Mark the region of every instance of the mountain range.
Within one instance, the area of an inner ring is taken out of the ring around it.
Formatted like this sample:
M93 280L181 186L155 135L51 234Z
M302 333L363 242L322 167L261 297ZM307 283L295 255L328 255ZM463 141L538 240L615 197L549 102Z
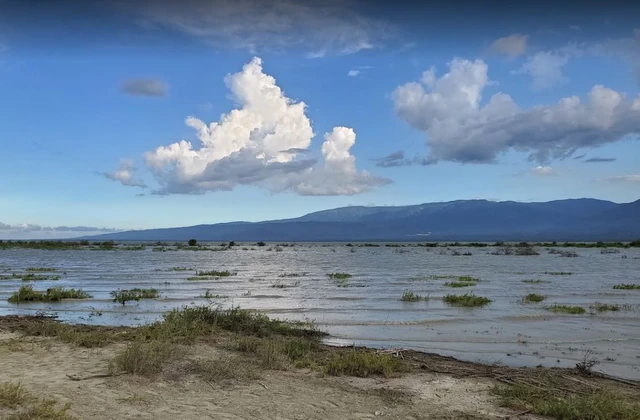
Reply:
M381 241L597 241L626 241L640 238L640 200L622 204L596 199L583 198L531 203L509 201L463 200L402 206L351 206L310 213L297 218L256 222L234 222L159 229L136 230L85 237L81 239L104 240L167 241L185 241L192 238L202 241Z

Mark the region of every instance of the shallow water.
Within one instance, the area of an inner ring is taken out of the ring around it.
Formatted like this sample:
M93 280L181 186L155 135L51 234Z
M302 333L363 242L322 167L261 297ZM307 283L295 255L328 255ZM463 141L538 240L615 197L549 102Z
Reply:
M0 251L0 275L23 271L28 267L56 267L61 280L31 282L38 291L54 286L81 288L93 295L93 299L55 303L9 304L6 299L24 283L21 279L0 280L0 314L33 314L37 311L55 312L62 320L92 324L135 325L155 320L165 311L185 305L210 303L260 310L272 317L293 320L312 320L330 334L327 343L410 348L453 356L465 360L520 366L573 366L591 348L601 362L595 369L621 377L640 380L640 290L613 290L612 285L620 283L640 283L640 249L626 249L617 254L601 254L599 249L576 249L578 258L559 257L541 248L539 256L498 256L489 254L494 248L455 248L461 253L469 251L473 256L453 256L443 248L348 247L344 245L297 244L277 252L267 247L253 247L243 251L241 245L226 251L180 251L152 252L152 246L143 251L47 250L12 249ZM109 292L132 287L158 288L162 298L128 303L124 306L111 302ZM467 292L488 297L493 302L482 308L458 308L447 305L441 299L445 294ZM443 285L452 279L434 279L429 276L476 276L482 280L474 287L452 289ZM187 281L197 270L237 270L237 275L216 280ZM588 313L581 315L554 314L546 310L546 306L554 303L584 306ZM629 305L619 312L594 313L588 308L596 302ZM520 298L531 292L544 294L548 299L539 304L522 304ZM408 290L431 298L427 301L401 302L400 296ZM346 272L354 276L341 285L326 275L332 272ZM207 292L228 297L209 300L199 297ZM523 279L543 279L550 283L524 284ZM300 278L278 277L285 273L305 273ZM177 272L168 270L175 266L187 267L193 270ZM551 275L546 272L569 272L573 275Z

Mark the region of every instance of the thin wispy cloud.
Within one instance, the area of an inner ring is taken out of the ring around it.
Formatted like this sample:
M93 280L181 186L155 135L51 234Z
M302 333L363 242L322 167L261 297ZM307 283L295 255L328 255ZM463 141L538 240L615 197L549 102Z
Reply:
M161 97L166 95L168 91L168 86L166 83L156 79L148 78L136 78L127 80L122 83L120 88L122 92L134 96L142 96Z
M502 54L512 58L520 56L526 53L527 47L528 36L520 33L514 34L504 37L496 39L490 46L490 50L495 53Z
M586 163L606 163L613 162L617 160L617 158L612 158L596 157L592 157L594 158L590 158L583 161Z

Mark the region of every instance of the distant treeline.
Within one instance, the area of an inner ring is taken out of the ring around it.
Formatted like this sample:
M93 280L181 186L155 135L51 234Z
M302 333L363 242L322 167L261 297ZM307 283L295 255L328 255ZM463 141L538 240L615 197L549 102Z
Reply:
M111 250L117 249L124 250L144 250L148 246L155 246L154 250L165 249L172 246L178 249L194 249L207 248L202 244L196 244L195 239L188 242L176 242L172 244L165 242L157 242L133 245L127 244L119 244L111 240L100 242L91 242L87 240L74 241L58 240L32 240L28 241L22 240L0 240L0 249L20 248L33 249L67 250L80 249ZM397 243L347 243L346 247L425 247L429 248L442 247L502 247L507 245L517 247L548 247L593 248L621 248L640 247L640 239L628 243L620 242L537 242L507 242L499 241L494 243L476 242L423 242L417 243L413 242ZM226 249L236 246L236 242L232 241L219 244ZM262 247L267 244L263 241L244 245L247 246L255 246ZM294 244L277 244L272 245L281 247L294 246Z

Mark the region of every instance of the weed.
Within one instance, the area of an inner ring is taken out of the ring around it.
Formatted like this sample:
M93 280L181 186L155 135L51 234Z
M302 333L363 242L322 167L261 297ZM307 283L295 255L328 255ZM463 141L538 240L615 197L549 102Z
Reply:
M548 309L548 310L555 313L580 314L584 314L586 312L585 309L579 306L561 305L555 304L546 308Z
M231 272L227 270L223 271L211 270L209 271L198 271L196 272L196 276L203 277L225 277L234 276L238 274L235 272Z
M148 342L135 341L127 345L127 347L118 353L110 365L110 371L113 373L122 372L130 374L145 376L149 376L157 374L161 372L164 365L178 354L178 346L170 342L153 340Z
M206 290L205 294L199 296L202 298L209 299L221 299L228 298L228 296L224 295L216 294L212 294L210 290Z
M28 394L21 384L16 384L9 382L0 383L0 407L14 408L25 403L29 398Z
M543 280L539 279L525 279L527 280L522 280L522 283L531 284L539 284L550 283L550 281Z
M347 279L352 277L352 275L347 273L342 273L336 272L338 273L331 273L327 274L329 278L333 279L344 280L342 279Z
M186 271L190 271L191 269L187 267L182 267L176 266L178 267L172 267L167 270L169 271L173 271L177 272Z
M34 290L32 285L23 286L16 292L11 295L8 300L9 303L36 302L57 302L66 299L84 299L91 298L93 297L80 289L65 289L61 287L56 287L48 289L44 292Z
M531 293L527 295L522 299L523 303L537 303L541 302L547 298L543 295L534 293Z
M594 356L593 350L589 349L584 352L582 361L576 364L576 370L582 374L590 375L592 372L592 368L600 363L596 356Z
M451 294L447 294L443 299L444 302L453 306L470 307L481 307L487 305L493 301L485 297L479 296L472 294L457 295Z
M400 300L406 302L416 302L421 300L422 298L421 296L416 294L412 291L408 291L404 292Z
M38 267L30 267L25 270L27 272L54 272L58 270L56 268Z
M293 277L302 277L306 275L306 273L282 273L284 274L280 274L278 277L282 278Z
M325 362L324 369L325 373L334 376L341 376L346 375L360 377L368 377L374 375L381 375L388 377L405 369L401 360L388 354L379 354L374 351L368 350L358 350L354 348L352 351L332 353L328 360Z
M124 306L126 302L131 301L138 301L141 299L153 299L159 297L159 291L153 288L147 289L133 288L135 289L128 289L118 290L110 292L114 302L120 303Z
M598 302L596 302L593 306L593 310L594 308L597 312L614 311L619 311L620 309L620 305L616 304L606 304Z
M640 284L618 284L613 286L613 289L622 290L640 290Z
M457 288L467 287L474 286L478 283L474 282L468 281L458 281L456 282L448 282L444 283L444 286L448 287Z
M459 282L479 282L480 280L481 279L469 276L461 276L457 278Z
M573 273L571 272L546 272L543 274L549 275L560 276L564 276L573 275Z

